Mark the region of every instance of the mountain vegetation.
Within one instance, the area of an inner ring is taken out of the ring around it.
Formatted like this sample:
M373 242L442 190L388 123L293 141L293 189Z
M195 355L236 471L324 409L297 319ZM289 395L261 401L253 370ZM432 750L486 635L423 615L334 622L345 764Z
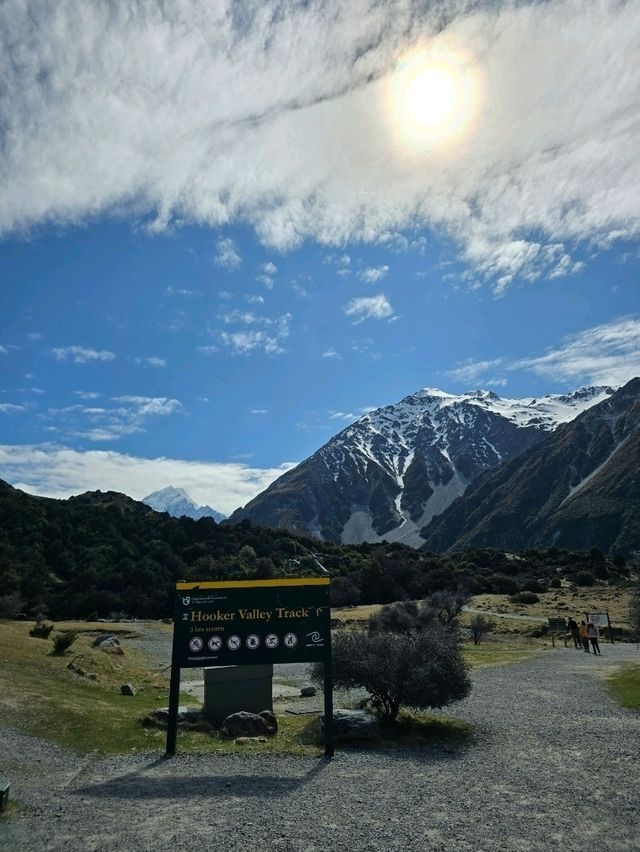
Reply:
M91 492L63 501L29 495L0 480L0 617L44 613L55 619L121 613L136 617L167 617L172 615L175 581L313 575L317 570L313 552L332 575L333 604L383 603L422 598L440 590L513 594L523 590L539 591L563 576L576 582L623 581L629 572L624 555L607 556L597 548L582 554L556 548L514 554L488 549L471 549L444 557L395 543L340 545L291 535L288 531L259 528L246 520L236 525L218 525L211 519L174 518L115 492Z

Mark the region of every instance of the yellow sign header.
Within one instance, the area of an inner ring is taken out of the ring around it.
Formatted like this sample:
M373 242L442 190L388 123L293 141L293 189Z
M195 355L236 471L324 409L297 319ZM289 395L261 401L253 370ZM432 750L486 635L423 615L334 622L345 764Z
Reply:
M207 581L195 582L182 582L176 583L176 591L196 590L267 587L273 588L277 587L308 586L328 586L331 578L319 577L317 578L295 578L264 580Z

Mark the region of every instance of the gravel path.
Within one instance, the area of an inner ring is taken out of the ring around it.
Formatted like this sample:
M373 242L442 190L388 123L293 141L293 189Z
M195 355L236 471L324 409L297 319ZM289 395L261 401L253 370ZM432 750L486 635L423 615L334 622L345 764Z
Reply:
M399 852L446 850L454 852L640 851L640 823L638 814L640 714L619 708L608 696L602 677L616 663L640 660L636 645L604 646L601 659L573 649L558 648L521 663L475 671L473 696L448 712L475 725L476 741L453 755L441 749L385 752L342 751L332 760L269 756L180 756L167 761L154 754L80 759L53 746L4 730L0 774L13 780L13 795L34 807L28 815L0 826L0 848L12 850L209 850L229 852L361 852L368 850Z

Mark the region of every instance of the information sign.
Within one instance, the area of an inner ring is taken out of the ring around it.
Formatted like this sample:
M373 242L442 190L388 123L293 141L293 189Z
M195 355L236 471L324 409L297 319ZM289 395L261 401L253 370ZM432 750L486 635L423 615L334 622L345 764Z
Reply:
M305 578L307 579L195 583L179 583L174 632L174 654L181 668L191 667L324 661L330 653L330 611L328 578Z
M591 621L600 627L609 627L609 619L608 612L595 612L593 613L586 613L587 621Z
M560 633L564 633L566 629L566 622L564 618L554 617L549 617L549 628L551 632Z
M181 668L239 665L322 662L324 667L325 729L325 754L333 755L332 722L333 717L332 694L330 608L330 579L326 577L293 579L178 583L174 623L166 755L175 755Z

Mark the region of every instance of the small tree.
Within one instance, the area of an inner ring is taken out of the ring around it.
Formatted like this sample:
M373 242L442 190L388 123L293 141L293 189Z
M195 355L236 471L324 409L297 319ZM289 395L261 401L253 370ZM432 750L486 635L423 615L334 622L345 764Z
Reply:
M385 605L376 613L369 618L368 627L370 632L390 632L407 634L423 628L432 623L437 616L437 612L425 603L419 604L414 601L405 601Z
M35 638L48 639L50 635L54 628L53 624L48 625L43 621L38 621L34 626L29 632L29 635Z
M458 616L470 599L470 594L463 592L458 592L440 591L432 595L429 601L429 606L437 611L440 619L444 624L451 625L455 623Z
M462 656L456 633L435 623L427 629L408 634L388 632L341 631L335 635L332 650L335 684L344 689L363 687L370 693L372 706L386 723L395 720L402 706L421 708L438 708L465 697L470 691L468 667ZM313 666L313 677L318 681L321 677L321 664Z
M474 642L474 645L479 645L482 638L492 627L492 623L482 615L478 614L473 617L473 618L470 624L470 628Z

